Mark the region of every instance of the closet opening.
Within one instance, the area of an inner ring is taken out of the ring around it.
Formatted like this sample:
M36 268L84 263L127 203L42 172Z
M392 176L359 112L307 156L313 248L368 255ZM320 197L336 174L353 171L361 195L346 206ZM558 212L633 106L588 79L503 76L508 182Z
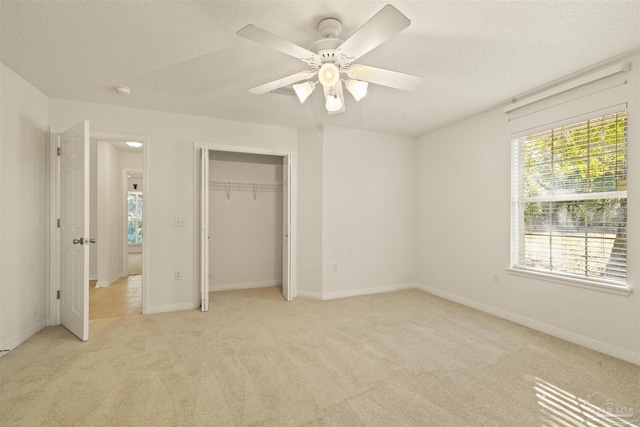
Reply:
M209 297L215 298L215 292L232 290L271 287L280 287L285 300L290 301L295 295L295 284L293 280L292 257L294 212L292 208L292 175L293 162L292 153L239 151L200 147L200 180L201 196L200 200L201 248L200 267L201 285L200 293L202 311L208 311Z

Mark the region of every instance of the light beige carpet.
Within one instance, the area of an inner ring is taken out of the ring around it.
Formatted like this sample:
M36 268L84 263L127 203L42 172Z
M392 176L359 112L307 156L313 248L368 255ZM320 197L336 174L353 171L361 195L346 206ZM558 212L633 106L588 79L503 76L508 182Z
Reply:
M242 425L431 426L582 426L632 425L640 412L640 367L499 319L416 290L412 290L322 302L301 298L287 304L275 288L211 293L211 312L190 311L142 316L133 314L120 318L91 321L90 341L82 343L61 327L48 328L0 359L0 425L155 425L193 425L230 426ZM634 412L635 417L612 417L598 408L610 402Z

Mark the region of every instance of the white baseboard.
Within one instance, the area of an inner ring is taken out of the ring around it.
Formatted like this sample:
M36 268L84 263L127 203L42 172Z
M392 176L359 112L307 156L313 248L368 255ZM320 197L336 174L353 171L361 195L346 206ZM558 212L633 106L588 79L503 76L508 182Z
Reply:
M298 290L297 293L296 297L305 297L317 299L322 300L322 295L321 293L302 291Z
M417 285L418 288L432 294L461 304L496 316L530 328L565 340L585 347L635 364L640 366L640 354L615 346L578 334L522 316L490 306L486 305L482 303L425 285Z
M127 250L127 254L141 254L142 252L142 244L131 244L133 245L128 245Z
M280 286L282 282L281 280L271 280L267 281L247 282L241 283L221 284L209 285L209 291L212 292L224 291L231 290L248 289L266 287L276 286Z
M195 308L193 303L190 302L188 303L172 304L156 306L146 306L143 314L153 314L169 312L178 311L191 310Z
M101 287L108 287L123 276L119 275L120 274L116 275L107 280L103 280L103 281L98 280L96 284L96 288Z
M45 328L46 324L46 320L41 320L43 321L37 323L18 335L11 339L7 342L0 344L0 350L12 350L40 331Z
M321 300L329 300L349 297L358 296L369 295L373 294L390 292L409 289L414 289L418 287L418 284L412 283L406 284L400 284L383 286L377 287L356 289L352 290L341 291L326 293L321 294Z

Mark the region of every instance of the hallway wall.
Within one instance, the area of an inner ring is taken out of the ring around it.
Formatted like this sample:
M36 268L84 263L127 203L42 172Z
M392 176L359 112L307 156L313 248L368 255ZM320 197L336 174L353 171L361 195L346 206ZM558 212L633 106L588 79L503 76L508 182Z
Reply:
M97 287L107 286L127 273L122 271L123 241L123 216L124 218L122 171L120 167L120 153L113 145L106 141L98 141L97 168L97 218L98 278Z

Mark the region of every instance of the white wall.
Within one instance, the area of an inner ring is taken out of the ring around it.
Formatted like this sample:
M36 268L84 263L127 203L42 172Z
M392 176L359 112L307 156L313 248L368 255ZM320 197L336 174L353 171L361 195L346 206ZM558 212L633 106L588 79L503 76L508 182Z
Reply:
M323 133L323 160L322 209L323 295L325 299L394 289L414 284L416 276L417 244L417 205L416 144L413 138L333 127L325 127ZM332 267L337 264L337 273Z
M90 211L90 237L97 238L98 222L98 166L98 145L97 141L92 139L90 142L90 199L89 207ZM89 274L90 280L97 280L98 276L98 243L89 245L90 256L89 269Z
M210 185L209 201L210 259L210 291L282 285L282 214L283 209L282 188L282 157L241 153L235 153L212 151L210 155L210 181L227 181L238 183L260 183L280 185L279 191L258 191L254 197L253 191L239 191L231 184L229 197L224 189L216 189L215 185Z
M110 143L106 141L97 141L97 244L97 287L108 286L122 276L122 255L124 227L123 218L124 207L123 202L124 196L122 191L123 187L122 181L123 177L122 170L120 166L120 152Z
M124 188L123 181L124 177L120 165L120 153L112 144L108 144L108 188L107 192L108 196L107 203L105 210L108 214L109 264L107 275L109 281L115 281L126 273L122 271L123 242L125 226L124 225L124 195L122 189Z
M121 169L127 171L131 171L142 172L143 166L142 149L138 152L134 152L124 151L120 152L120 165ZM133 191L133 188L130 189Z
M628 211L628 282L636 288L630 296L623 296L507 274L510 261L510 134L507 118L500 108L460 122L420 138L418 153L419 187L419 280L432 292L493 313L558 336L640 364L640 296L637 291L640 277L640 189L632 183L640 182L640 148L638 122L638 86L640 61L635 57L628 85L618 88L628 94L630 115L628 140L629 172ZM490 283L493 271L499 274L499 284Z
M47 147L48 128L47 97L4 65L0 63L1 136L0 153L0 216L0 240L1 244L0 261L0 349L12 349L45 326L47 314L45 293L47 280L46 274L47 220Z
M298 235L298 294L328 299L394 290L414 286L417 273L417 201L416 144L414 138L327 126L299 130Z
M178 114L51 98L49 102L49 112L50 124L55 127L67 128L85 119L90 121L91 129L95 131L141 135L149 138L144 150L148 162L145 180L145 208L150 213L145 224L145 250L143 262L145 266L143 308L146 313L193 308L197 300L196 273L197 269L194 232L194 163L196 152L193 145L194 141L210 143L290 150L295 152L297 132L291 129ZM186 218L186 227L175 227L175 217ZM182 271L182 280L174 280L174 270Z
M298 187L298 262L297 270L298 276L298 294L302 296L322 297L322 216L323 208L322 203L323 191L322 187L323 173L323 130L320 126L298 130L298 169L297 173Z

